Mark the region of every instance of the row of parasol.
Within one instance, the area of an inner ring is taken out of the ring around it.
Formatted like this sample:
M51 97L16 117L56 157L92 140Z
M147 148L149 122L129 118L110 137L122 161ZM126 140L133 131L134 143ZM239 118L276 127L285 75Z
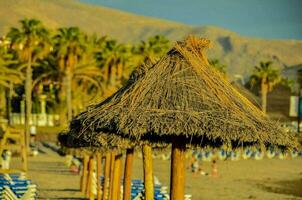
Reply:
M134 148L142 148L144 171L145 199L150 200L154 199L154 192L152 148L163 148L172 144L171 161L170 199L175 200L184 199L185 173L185 153L188 148L209 146L215 148L226 146L231 149L239 146L248 147L257 146L263 149L273 146L283 149L289 149L296 148L298 144L293 135L284 132L277 123L272 121L237 90L231 85L229 81L209 64L205 55L205 51L210 45L210 41L193 36L189 36L183 41L177 42L157 63L152 63L148 60L134 71L125 85L107 99L97 104L89 106L86 111L75 117L70 124L69 130L60 135L59 139L63 145L68 147L88 149L92 152L103 152L107 162L111 157L115 162L115 168L121 169L121 158L120 153L126 152L126 156L124 176L124 199L129 200L131 192L131 176ZM118 193L118 189L114 189L110 199L117 199L114 194Z

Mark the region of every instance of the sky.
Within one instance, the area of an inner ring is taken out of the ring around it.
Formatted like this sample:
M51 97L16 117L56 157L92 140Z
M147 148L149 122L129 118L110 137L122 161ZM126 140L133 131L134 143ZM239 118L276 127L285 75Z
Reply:
M280 39L295 39L302 40L302 0L79 0L83 2L100 5L138 14L153 17L166 19L192 25L211 25L225 28L243 35L261 38Z

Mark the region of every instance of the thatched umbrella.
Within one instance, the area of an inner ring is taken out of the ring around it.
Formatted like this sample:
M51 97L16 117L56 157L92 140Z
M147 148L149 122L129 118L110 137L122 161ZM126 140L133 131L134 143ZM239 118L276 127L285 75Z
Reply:
M261 146L274 145L285 147L295 146L295 141L292 136L283 132L276 123L269 120L266 116L235 89L231 85L221 74L210 66L203 51L209 46L210 41L206 39L201 39L191 36L183 42L179 42L141 78L135 81L130 80L126 85L106 100L88 110L81 118L81 130L79 134L84 133L88 126L95 137L101 131L111 132L136 141L144 141L152 143L172 143L171 178L171 199L183 199L184 191L184 155L186 144L218 146L225 145L234 147L245 145L257 145Z
M78 131L79 129L77 120L74 120L70 125L70 130L67 132L59 134L58 139L63 146L71 148L81 148L91 153L97 153L97 161L100 162L101 158L99 151L106 154L105 159L104 180L103 195L102 199L105 199L108 194L107 187L109 184L110 192L109 190L110 199L118 199L120 194L121 165L121 152L125 149L127 149L127 156L126 161L125 172L129 178L125 178L126 185L130 188L129 196L131 193L131 177L128 175L132 168L132 161L133 157L128 155L129 154L133 154L133 150L134 144L129 141L118 136L117 135L101 133L97 135L98 136L93 138L89 137L82 137L85 135L82 135L75 137L74 131ZM97 170L98 184L98 199L100 199L100 171L99 166ZM97 165L100 166L100 163Z
M62 145L71 148L81 148L86 150L84 151L95 152L106 152L105 174L108 174L107 164L112 166L109 167L113 170L114 164L112 161L109 164L110 157L114 155L112 152L110 156L109 151L121 151L126 149L126 155L124 171L124 188L123 199L127 200L131 200L131 180L132 170L134 151L134 147L140 144L139 142L132 142L127 139L113 134L109 134L104 132L96 132L90 127L86 127L82 125L86 124L82 121L90 110L94 110L97 105L93 105L89 107L87 111L81 113L73 119L71 123L68 131L60 134L58 138ZM136 68L132 73L128 81L127 85L131 85L144 76L149 69L153 66L150 60L147 60L146 62ZM150 167L150 162L148 162L149 166L148 172L151 172L150 176L152 176L152 164ZM105 176L105 183L108 182L108 176ZM106 194L104 191L103 195L103 199L105 199ZM151 157L151 151L147 154ZM109 101L110 97L106 100Z
M137 141L134 143L123 137L112 134L105 134L104 132L96 131L93 128L85 126L85 116L89 115L90 111L94 109L100 105L99 104L88 107L88 110L80 114L71 122L68 133L62 134L59 138L64 146L75 148L88 148L91 150L103 150L107 151L110 150L115 149L121 150L126 149L126 155L124 175L124 195L123 199L127 200L131 198L131 180L134 150L134 146L140 146L141 143ZM152 153L150 145L143 145L144 178L145 183L148 182L150 186L146 188L146 193L154 194L153 187L153 174L152 157ZM150 60L146 60L143 64L137 67L132 73L126 85L131 85L133 84L143 77L144 77L148 70L152 68L153 66ZM163 148L165 146L154 144L153 147ZM104 102L111 101L116 98L114 97L108 99Z

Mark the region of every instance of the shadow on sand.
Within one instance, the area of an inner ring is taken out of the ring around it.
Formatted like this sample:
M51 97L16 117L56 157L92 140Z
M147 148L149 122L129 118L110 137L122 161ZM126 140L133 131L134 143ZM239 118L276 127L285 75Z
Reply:
M73 189L69 188L63 189L54 189L40 188L40 190L39 191L45 194L46 192L48 195L55 194L56 197L41 197L41 196L37 199L54 200L62 200L66 199L73 200L87 200L87 198L83 198L80 196L82 196L79 189ZM63 195L61 197L57 197L61 195L59 194ZM77 196L75 197L69 197L71 196ZM67 191L67 195L66 193Z
M59 174L66 176L73 176L78 175L70 172L71 171L59 170L41 170L31 169L31 171L36 172L44 173L48 173L49 175L54 174L56 175Z
M261 184L257 184L258 187L268 192L290 195L298 197L302 197L302 179L296 179L298 180L293 180L281 181L266 183Z
M40 198L38 199L52 200L87 200L87 198L80 198L66 197L67 198L64 197L62 198Z
M67 192L65 191L70 192L80 192L80 189L50 189L47 188L43 189L39 189L42 191L57 191L62 192L60 191Z

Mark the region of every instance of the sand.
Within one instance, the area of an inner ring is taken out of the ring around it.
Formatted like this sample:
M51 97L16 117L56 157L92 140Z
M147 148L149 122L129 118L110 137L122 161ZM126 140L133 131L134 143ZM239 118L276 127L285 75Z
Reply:
M38 156L34 157L29 157L29 171L27 177L31 179L37 186L38 192L38 199L45 200L76 200L85 199L83 194L79 190L80 176L73 173L66 167L65 163L65 158L60 156L55 152L49 149L39 145L40 152ZM13 165L19 165L18 161L14 159Z
M193 175L188 169L186 175L186 185L185 190L187 194L192 194L194 200L215 200L256 199L266 200L277 199L302 199L302 159L300 158L290 160L266 159L258 161L252 160L226 161L218 161L218 171L219 177L215 178L210 176ZM169 161L155 160L154 165L155 174L163 183L169 186L169 170L170 168ZM140 177L142 172L139 170L142 168L141 161L142 160L136 159L135 164L135 177ZM207 162L203 162L203 167L206 172L211 173L211 163Z
M289 160L269 159L265 159L260 161L250 160L228 161L218 161L218 169L219 177L215 178L210 176L193 175L188 169L186 173L186 185L185 190L187 194L192 194L194 200L252 199L268 200L275 199L302 199L302 158L298 158ZM69 171L64 163L65 159L49 149L41 146L42 153L35 157L29 158L29 177L38 185L39 195L39 199L83 199L83 195L79 191L79 187L80 177ZM170 162L156 159L154 161L154 173L164 185L169 186L169 180ZM142 160L136 156L134 163L134 173L133 178L142 178ZM211 163L204 161L203 165L205 172L211 172Z

